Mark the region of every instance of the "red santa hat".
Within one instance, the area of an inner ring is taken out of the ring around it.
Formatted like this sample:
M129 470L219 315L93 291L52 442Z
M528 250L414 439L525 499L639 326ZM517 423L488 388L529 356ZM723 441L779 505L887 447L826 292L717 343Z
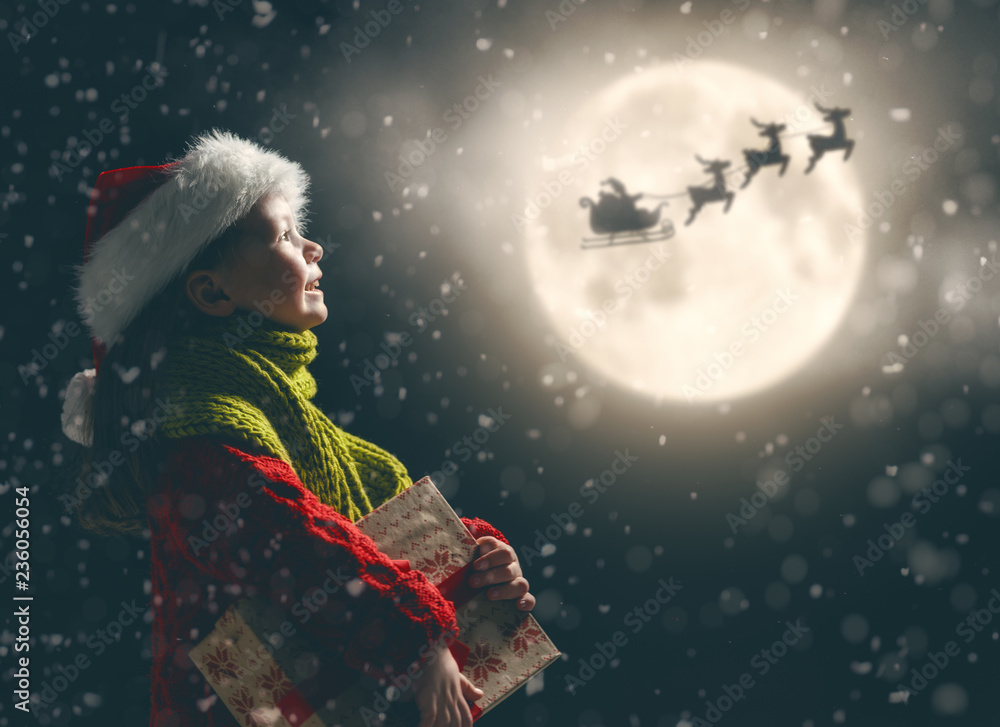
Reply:
M191 140L183 158L163 165L134 167L105 171L97 177L88 209L83 264L75 267L78 283L74 288L77 310L92 336L95 367L75 374L68 387L62 415L63 433L78 443L90 446L93 438L86 433L98 368L118 337L155 297L215 238L246 215L261 198L272 192L280 192L289 204L299 232L304 234L309 177L298 163L226 131L214 129Z

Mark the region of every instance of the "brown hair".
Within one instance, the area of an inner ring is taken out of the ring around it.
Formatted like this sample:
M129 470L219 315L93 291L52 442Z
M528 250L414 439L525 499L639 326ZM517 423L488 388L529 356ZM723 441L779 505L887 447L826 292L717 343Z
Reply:
M164 444L158 435L158 424L171 413L155 414L159 406L155 372L168 354L167 345L174 337L196 330L209 316L196 308L185 293L186 274L195 269L221 270L236 263L244 227L242 219L228 228L205 247L193 261L130 323L104 358L98 371L90 415L84 426L93 433L93 444L82 449L79 460L72 465L76 475L68 486L69 494L59 496L68 511L71 507L83 528L101 535L127 535L141 537L147 525L145 501L160 472Z

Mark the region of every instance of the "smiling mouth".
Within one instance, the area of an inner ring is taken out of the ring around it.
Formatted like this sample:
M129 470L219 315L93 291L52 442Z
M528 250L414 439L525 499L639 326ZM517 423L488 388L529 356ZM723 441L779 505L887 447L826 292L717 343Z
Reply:
M323 293L319 289L319 278L318 280L306 284L305 289L306 292L316 292Z

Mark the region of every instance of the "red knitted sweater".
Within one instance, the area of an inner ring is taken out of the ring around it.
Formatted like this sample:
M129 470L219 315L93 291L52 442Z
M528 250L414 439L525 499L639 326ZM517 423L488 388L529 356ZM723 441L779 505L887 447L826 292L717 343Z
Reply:
M238 723L188 657L189 650L209 633L225 609L245 595L259 594L291 613L296 631L342 655L347 665L360 670L365 664L400 672L417 657L420 648L457 629L454 606L418 571L403 573L351 521L323 503L303 485L291 467L280 459L252 453L214 437L200 436L170 441L164 469L147 500L151 539L152 610L154 614L152 641L152 700L151 727L236 727ZM476 538L490 534L507 543L502 534L483 520L461 518ZM361 580L363 587L330 588L330 578ZM324 588L335 591L324 601L310 597ZM217 520L218 535L206 526Z

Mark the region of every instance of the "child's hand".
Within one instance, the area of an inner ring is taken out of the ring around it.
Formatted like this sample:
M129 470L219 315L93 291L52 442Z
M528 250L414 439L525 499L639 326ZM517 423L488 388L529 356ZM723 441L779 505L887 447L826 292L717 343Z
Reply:
M473 575L469 577L469 584L474 587L483 587L492 586L486 596L491 600L518 599L517 609L529 612L535 604L535 597L528 592L529 582L524 578L514 549L493 536L485 536L477 539L479 557L472 564Z
M476 687L462 673L447 647L439 644L425 657L423 673L414 680L415 699L421 715L420 727L472 727L472 714L466 700L475 701L483 696L483 691Z

